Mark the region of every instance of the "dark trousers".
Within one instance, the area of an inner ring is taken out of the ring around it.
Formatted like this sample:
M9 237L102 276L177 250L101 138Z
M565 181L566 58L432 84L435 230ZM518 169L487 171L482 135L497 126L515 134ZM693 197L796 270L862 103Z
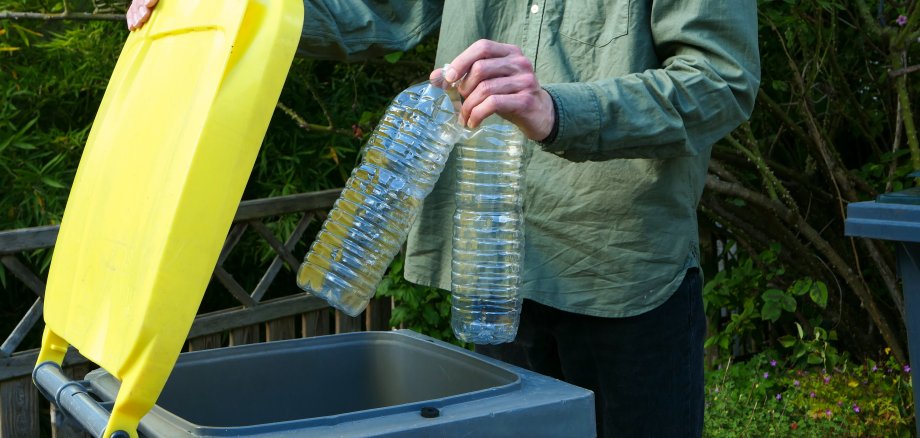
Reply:
M624 318L601 318L565 312L528 300L524 301L519 331L514 343L476 347L477 352L592 390L595 394L598 437L698 437L702 435L704 398L703 379L703 343L706 329L702 303L702 285L698 270L692 268L677 291L662 305L641 315Z

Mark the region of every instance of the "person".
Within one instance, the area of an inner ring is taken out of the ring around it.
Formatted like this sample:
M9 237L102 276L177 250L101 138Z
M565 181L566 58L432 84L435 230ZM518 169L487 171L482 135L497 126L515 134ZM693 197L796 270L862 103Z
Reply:
M357 1L305 0L306 20L298 52L305 56L351 60L408 50L440 26L436 65L450 64L447 72L436 68L430 75L452 81L465 76L458 89L463 97L461 121L473 128L494 113L518 125L534 150L526 171L526 240L522 293L524 300L518 337L512 344L477 346L477 351L589 389L595 393L598 436L701 436L703 415L703 339L705 335L696 210L703 189L712 145L750 116L760 80L756 0L584 0L580 1L426 0ZM449 290L453 171L443 173L411 231L407 245L405 277L413 282ZM143 24L157 0L134 0L126 16L132 30Z

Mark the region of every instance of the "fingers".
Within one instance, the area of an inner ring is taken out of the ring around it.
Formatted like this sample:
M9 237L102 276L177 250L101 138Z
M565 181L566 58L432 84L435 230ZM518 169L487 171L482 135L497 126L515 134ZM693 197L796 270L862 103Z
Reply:
M126 22L128 29L133 31L136 23L136 18L135 14L136 14L135 8L133 2L126 11Z
M503 109L507 109L510 105L512 99L512 95L493 95L488 97L478 105L473 108L465 122L466 126L471 129L477 128L483 120Z
M157 5L158 0L133 0L126 13L126 18L128 29L132 31L139 29L147 22L151 14L152 9Z
M533 96L525 94L501 94L489 96L481 103L472 109L467 124L469 128L475 128L479 126L483 120L494 114L500 114L505 118L517 124L524 121L524 115L517 114L524 108L531 108L535 105Z
M522 93L526 94L529 91L524 87L527 76L519 76L503 77L479 82L474 90L467 95L461 107L460 121L467 124L471 127L475 127L474 122L471 117L475 109L476 109L491 97L511 95ZM492 114L490 112L481 118L487 117ZM502 113L506 111L498 111Z
M498 76L509 76L515 72L515 68L524 69L532 72L532 67L517 46L482 39L473 44L465 50L443 69L439 68L430 73L429 80L439 87L456 83L460 87L459 90L464 96L476 88L479 82Z
M529 70L529 63L525 68L521 68L520 63L516 63L513 58L509 56L498 58L487 58L478 60L473 63L465 77L458 84L458 91L467 98L483 82L495 78L501 78L510 77Z
M449 84L444 80L443 75L443 68L438 68L430 73L429 77L429 81L434 85L441 88L446 88Z
M128 28L132 31L140 28L146 21L145 14L149 14L149 9L143 4L143 0L135 0L129 7L126 16Z
M460 54L452 61L444 74L444 78L449 82L455 82L468 73L474 63L482 59L497 58L503 57L517 53L521 53L519 48L513 45L500 43L483 39L474 43Z
M459 93L465 97L461 110L460 120L472 127L478 125L478 117L472 117L472 111L492 96L498 96L522 94L527 95L535 93L541 89L534 73L532 63L517 50L511 50L508 55L498 58L479 59L472 64L466 77L459 82ZM488 117L491 113L496 112L507 118L507 113L515 109L499 105L497 108L486 107L487 111L481 118ZM506 98L499 98L499 102L509 102ZM518 102L517 98L509 101Z

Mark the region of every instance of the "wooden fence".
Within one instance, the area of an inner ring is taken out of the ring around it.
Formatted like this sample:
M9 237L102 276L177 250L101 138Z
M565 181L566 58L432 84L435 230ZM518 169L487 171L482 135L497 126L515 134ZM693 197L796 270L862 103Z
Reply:
M273 288L272 299L263 299L284 265L295 272L300 263L293 251L307 229L321 221L339 195L339 189L242 202L213 273L212 285L218 284L235 299L232 307L198 315L190 331L186 347L187 351L363 330L388 330L392 302L388 299L374 299L360 317L351 317L333 310L323 301L302 292L294 285ZM21 351L20 346L27 336L35 336L42 328L42 307L45 284L35 267L29 266L24 255L37 250L53 247L57 236L57 225L0 232L0 261L6 269L7 287L18 280L36 295L34 303L0 346L0 438L24 438L50 435L55 438L82 437L82 433L76 430L39 395L31 380L31 373L39 352L35 349ZM251 291L242 286L224 266L229 256L247 231L254 232L260 242L268 246L275 256L269 265L250 269L265 269L264 274ZM94 366L72 350L64 359L65 371L71 378L82 379ZM283 239L273 233L267 224L292 215L300 216L294 231Z

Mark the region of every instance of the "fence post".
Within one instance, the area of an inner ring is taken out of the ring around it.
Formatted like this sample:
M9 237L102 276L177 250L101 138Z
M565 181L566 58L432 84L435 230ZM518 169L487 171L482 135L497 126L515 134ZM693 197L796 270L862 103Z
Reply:
M391 297L380 298L378 297L371 300L365 313L365 322L366 330L371 331L385 331L390 329L390 320L392 312L392 307L393 303Z
M207 335L194 338L188 341L188 351L197 351L218 348L222 347L222 335L218 332L217 334Z
M356 317L351 317L339 311L335 311L335 333L346 333L360 331L362 319L360 315Z
M319 336L331 334L329 313L330 309L326 308L302 314L302 337L306 337Z
M260 340L259 325L252 325L246 327L231 329L229 336L229 345L231 346L258 343Z
M295 323L295 317L285 317L269 321L266 324L266 341L272 341L292 339L296 336Z
M38 437L40 433L39 428L39 394L30 376L0 382L0 438Z

